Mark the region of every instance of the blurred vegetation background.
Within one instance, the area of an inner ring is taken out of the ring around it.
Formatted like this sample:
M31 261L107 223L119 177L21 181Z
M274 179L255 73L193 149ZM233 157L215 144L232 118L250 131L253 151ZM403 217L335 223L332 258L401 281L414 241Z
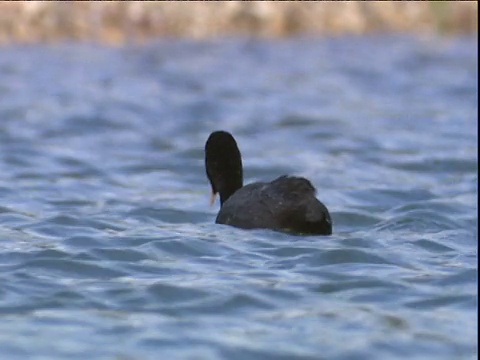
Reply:
M0 43L69 40L79 40L111 43L140 42L156 37L179 37L200 38L237 35L275 37L302 34L328 35L341 34L359 34L375 32L398 32L444 34L476 34L478 30L478 1L320 1L313 2L293 1L228 1L208 2L170 1L27 1L0 1Z

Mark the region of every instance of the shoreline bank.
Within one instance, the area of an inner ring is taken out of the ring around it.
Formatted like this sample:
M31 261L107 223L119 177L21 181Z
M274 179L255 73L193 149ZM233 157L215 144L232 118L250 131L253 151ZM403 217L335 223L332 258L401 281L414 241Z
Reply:
M283 37L305 34L328 36L336 35L393 32L420 34L476 34L478 30L478 1L436 1L368 2L358 1L308 2L288 1L284 2L256 1L184 2L180 1L162 2L148 1L144 2L126 1L96 2L70 1L60 2L28 1L10 2L0 2L0 43L30 43L69 40L94 41L103 43L118 44L129 42L140 42L163 37L207 38L238 35L242 36Z

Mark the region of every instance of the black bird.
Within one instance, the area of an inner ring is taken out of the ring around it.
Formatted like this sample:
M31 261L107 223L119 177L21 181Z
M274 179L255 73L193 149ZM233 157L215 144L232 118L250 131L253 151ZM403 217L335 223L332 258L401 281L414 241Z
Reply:
M232 135L225 131L216 131L210 134L205 146L205 157L206 173L212 188L212 194L211 203L213 204L216 194L220 194L221 208L216 218L216 223L229 225L245 229L264 228L299 234L332 235L332 223L328 208L315 197L316 190L309 180L302 177L282 176L270 182L257 182L243 186L243 172L241 155L236 142Z

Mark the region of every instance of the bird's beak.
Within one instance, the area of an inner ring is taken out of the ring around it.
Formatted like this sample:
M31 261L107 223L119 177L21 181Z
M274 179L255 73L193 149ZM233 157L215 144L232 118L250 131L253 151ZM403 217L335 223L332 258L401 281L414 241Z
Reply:
M216 193L212 191L210 198L210 206L213 206L215 202L216 198Z

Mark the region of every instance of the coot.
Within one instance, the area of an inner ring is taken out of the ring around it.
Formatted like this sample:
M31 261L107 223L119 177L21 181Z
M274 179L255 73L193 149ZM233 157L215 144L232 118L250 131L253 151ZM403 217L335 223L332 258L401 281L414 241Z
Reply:
M220 196L221 208L216 218L216 223L229 225L245 229L264 228L299 234L309 234L328 235L332 234L332 223L328 208L315 197L316 190L309 180L302 177L288 176L284 175L270 182L256 182L243 186L243 172L241 155L236 142L232 135L225 131L216 131L210 134L205 146L205 157L206 173L211 185L212 191L212 204L218 192Z

